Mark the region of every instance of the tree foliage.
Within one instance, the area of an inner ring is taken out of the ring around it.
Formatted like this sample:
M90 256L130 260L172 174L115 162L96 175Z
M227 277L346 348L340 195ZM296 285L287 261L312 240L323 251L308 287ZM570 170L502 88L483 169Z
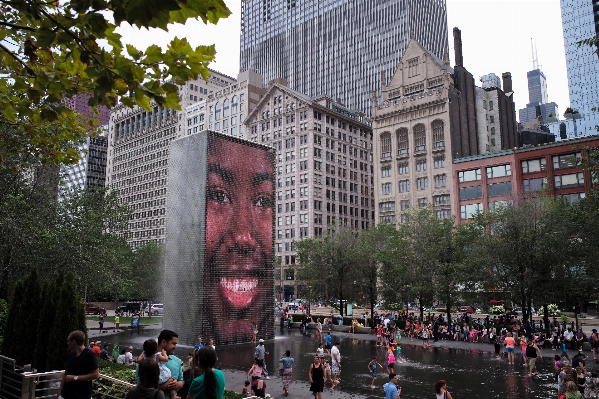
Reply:
M2 2L2 15L0 22L0 114L6 125L0 132L0 161L16 154L25 153L31 156L20 159L27 166L35 159L48 163L74 163L79 157L73 145L96 127L96 121L80 119L77 113L62 105L61 100L82 93L90 95L89 105L113 107L118 97L128 106L138 105L149 110L151 101L162 107L179 109L178 85L201 76L206 80L209 75L208 66L217 54L213 45L192 48L187 39L174 38L165 49L153 44L146 49L138 49L128 44L124 45L117 28L125 23L138 28L155 28L167 31L169 23L183 23L191 18L215 24L230 13L223 0L82 0L60 1L13 0Z

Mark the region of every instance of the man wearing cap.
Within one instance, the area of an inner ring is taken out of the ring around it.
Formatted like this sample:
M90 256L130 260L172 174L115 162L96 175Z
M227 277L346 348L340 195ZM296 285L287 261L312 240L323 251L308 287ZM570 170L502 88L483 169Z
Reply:
M264 340L260 339L255 351L255 357L256 357L262 360L264 365L263 368L264 373L266 377L266 379L270 379L268 375L268 373L265 360L265 355L269 354L269 352L266 352L265 349L264 344Z

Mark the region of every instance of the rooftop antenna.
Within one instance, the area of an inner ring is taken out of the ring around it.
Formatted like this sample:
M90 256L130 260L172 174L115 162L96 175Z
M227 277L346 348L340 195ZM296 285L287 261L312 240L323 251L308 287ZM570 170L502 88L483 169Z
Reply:
M537 48L536 47L533 43L533 39L531 37L531 46L532 56L533 70L537 70L540 69L539 63L538 60Z

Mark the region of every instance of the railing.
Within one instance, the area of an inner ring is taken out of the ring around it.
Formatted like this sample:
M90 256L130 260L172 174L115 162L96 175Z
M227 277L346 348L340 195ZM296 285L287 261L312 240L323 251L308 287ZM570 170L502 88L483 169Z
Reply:
M4 399L34 399L55 398L59 389L64 370L40 373L37 373L28 365L22 367L17 365L14 360L0 355L0 397ZM93 399L124 399L129 389L135 385L101 374L100 376L93 384Z

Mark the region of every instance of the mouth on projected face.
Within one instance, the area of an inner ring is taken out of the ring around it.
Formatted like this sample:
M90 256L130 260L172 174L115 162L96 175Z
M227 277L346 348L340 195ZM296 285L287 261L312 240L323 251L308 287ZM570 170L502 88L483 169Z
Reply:
M222 277L220 280L220 286L224 299L233 307L239 309L245 308L251 304L257 293L258 279L253 277L239 278L230 278Z

